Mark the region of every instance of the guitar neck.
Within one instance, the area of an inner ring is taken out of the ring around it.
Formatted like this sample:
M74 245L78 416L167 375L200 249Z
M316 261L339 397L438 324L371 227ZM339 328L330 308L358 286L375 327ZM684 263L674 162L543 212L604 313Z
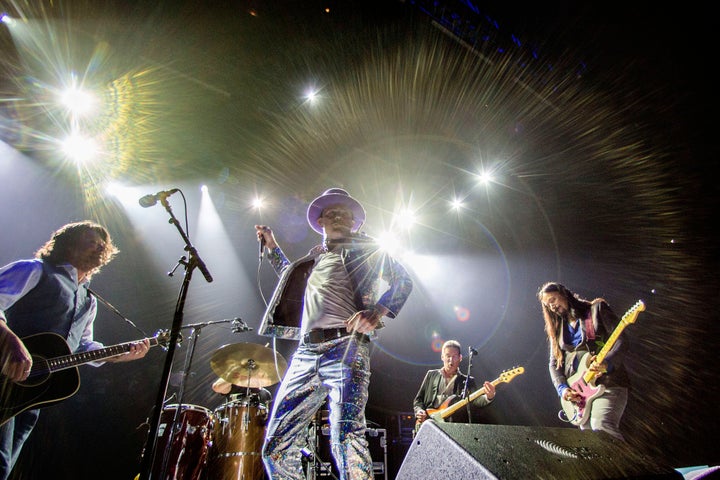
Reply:
M482 395L486 393L484 386L469 395L468 398L465 398L451 405L440 412L440 417L444 419L450 416L465 406L470 402L478 398ZM491 382L496 387L501 381L499 378Z
M623 317L606 342L597 355L594 363L599 364L603 362L605 358L616 342L627 325L628 325L632 322L627 321L626 317ZM598 374L588 369L583 376L584 381L588 383L593 381Z
M621 321L610 336L605 344L597 355L596 360L597 363L602 363L609 352L612 348L623 331L627 324Z
M125 353L129 352L132 345L138 342L133 341L106 347L100 349L52 358L47 360L47 372L53 372L58 371L95 361L99 361ZM157 337L149 338L151 347L159 344Z

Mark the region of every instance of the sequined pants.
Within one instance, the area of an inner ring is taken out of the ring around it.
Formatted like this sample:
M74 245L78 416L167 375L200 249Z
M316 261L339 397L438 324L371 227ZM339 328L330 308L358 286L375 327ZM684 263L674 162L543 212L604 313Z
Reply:
M308 427L328 396L329 398L331 452L339 471L340 480L373 480L372 460L365 434L365 408L368 398L368 388L370 376L369 353L369 343L359 341L353 335L316 344L300 344L292 359L285 376L277 392L267 428L262 454L267 473L272 480L304 479L301 449L308 447Z

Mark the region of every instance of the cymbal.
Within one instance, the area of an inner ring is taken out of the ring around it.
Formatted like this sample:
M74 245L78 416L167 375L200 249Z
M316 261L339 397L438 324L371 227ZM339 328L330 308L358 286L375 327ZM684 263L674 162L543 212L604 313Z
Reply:
M256 388L266 387L278 382L287 369L287 361L277 352L277 370L276 372L275 358L273 350L262 345L249 343L236 343L222 346L212 355L210 363L212 370L222 379L237 386Z

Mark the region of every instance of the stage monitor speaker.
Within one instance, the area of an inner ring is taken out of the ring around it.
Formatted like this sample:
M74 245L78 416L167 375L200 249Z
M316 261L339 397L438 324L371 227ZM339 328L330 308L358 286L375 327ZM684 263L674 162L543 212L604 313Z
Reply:
M412 480L450 478L458 480L501 479L561 479L565 480L598 479L683 479L682 475L672 468L662 466L638 453L605 432L596 432L571 428L555 428L449 423L439 423L429 420L424 422L413 441L397 474L396 480Z

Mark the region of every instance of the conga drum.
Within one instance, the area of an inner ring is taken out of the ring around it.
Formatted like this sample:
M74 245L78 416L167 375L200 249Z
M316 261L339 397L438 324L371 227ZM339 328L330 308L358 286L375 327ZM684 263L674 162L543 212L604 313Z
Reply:
M214 410L214 423L212 452L208 470L208 478L214 480L259 480L266 479L261 455L261 451L266 429L266 423L268 415L267 405L259 401L256 394L248 396L235 396L235 399L227 402Z
M183 404L178 414L178 404L163 407L158 426L156 447L151 479L174 480L201 480L206 467L212 442L213 426L213 416L210 410L202 406ZM173 423L177 415L177 421Z

